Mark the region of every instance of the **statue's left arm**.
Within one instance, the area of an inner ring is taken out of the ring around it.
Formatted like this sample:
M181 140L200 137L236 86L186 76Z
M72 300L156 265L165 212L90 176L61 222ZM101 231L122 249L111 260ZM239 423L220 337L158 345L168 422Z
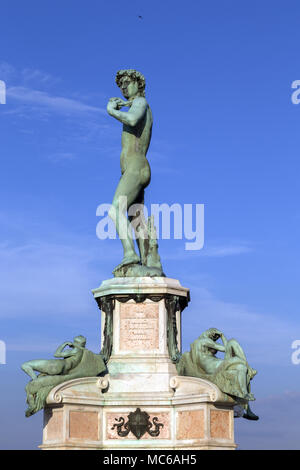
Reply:
M147 109L147 102L145 98L141 97L138 97L133 100L133 102L128 112L123 112L118 110L119 106L122 101L115 98L111 98L108 103L107 108L107 112L112 116L124 124L133 127L137 125L139 121L143 118Z

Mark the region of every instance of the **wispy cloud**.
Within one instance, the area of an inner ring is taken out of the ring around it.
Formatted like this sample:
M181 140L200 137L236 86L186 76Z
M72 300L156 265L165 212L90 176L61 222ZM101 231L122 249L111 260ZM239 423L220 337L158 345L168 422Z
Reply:
M7 63L0 62L0 79L6 80L7 90L7 103L1 114L6 121L11 118L10 122L15 127L19 126L18 132L35 134L34 139L43 138L43 148L49 147L44 152L45 157L51 159L54 163L73 159L75 154L79 152L78 145L91 145L102 149L108 143L104 140L110 139L111 124L107 118L106 110L97 104L102 103L106 96L101 92L92 91L88 94L85 90L64 90L62 80L38 68L26 68L19 70ZM55 129L56 141L54 149L53 141L49 136L49 129Z
M0 278L0 314L2 318L8 317L12 318L16 317L20 318L25 315L29 318L37 316L77 316L89 310L90 292L95 283L95 271L90 265L93 260L92 250L83 248L84 243L79 244L73 241L68 244L60 243L49 243L37 241L22 245L2 244L0 248L0 260L2 268ZM21 304L13 300L17 297L22 300ZM99 283L101 279L101 273L99 269Z
M94 106L88 105L78 100L57 96L50 95L49 93L20 86L16 86L7 88L7 97L15 100L23 104L30 104L44 107L55 112L69 115L71 114L94 113L105 114L105 110Z
M32 82L42 85L48 85L56 83L60 81L61 79L41 70L37 68L26 67L22 69L18 69L14 66L4 61L0 61L0 79L5 80L11 82L15 82L15 81L27 83L27 82L34 83Z
M44 107L56 112L65 114L76 113L106 113L104 109L88 104L83 101L89 98L85 96L80 99L80 92L74 97L59 96L51 94L47 91L43 90L43 88L49 88L49 86L62 80L56 77L37 68L25 68L20 71L10 64L2 61L0 64L0 79L7 82L7 97L17 101L21 104L26 104ZM40 91L36 87L42 88Z
M190 286L193 300L189 307L188 320L186 323L184 314L183 317L184 323L183 328L185 348L189 350L189 344L201 334L206 328L215 327L221 329L226 336L236 338L245 348L249 355L249 362L254 366L261 364L273 366L276 364L286 366L291 365L291 343L298 329L297 323L290 319L280 318L268 312L258 312L246 305L238 303L225 301L217 297L208 288L195 286Z
M47 85L59 82L60 78L54 76L48 73L46 73L40 70L41 69L24 68L21 72L22 77L25 82L35 82L43 84L47 84Z
M184 249L184 241L182 241L182 249L173 250L165 255L164 258L167 260L175 260L186 259L189 255L193 257L214 257L218 258L230 256L235 256L249 253L253 251L253 246L248 242L231 242L233 241L218 243L220 242L215 242L205 243L204 247L200 250L196 251L189 251Z
M251 246L247 243L243 243L235 243L237 244L232 243L216 245L209 245L202 250L201 255L211 257L221 257L237 255L248 253L252 251L253 250Z
M76 235L66 228L45 219L32 219L25 211L19 214L0 213L0 231L1 235L0 244L0 318L19 318L19 319L40 317L45 318L67 318L71 315L75 317L88 312L91 305L91 289L97 286L111 271L114 265L114 257L104 247L96 237L83 234ZM16 297L23 300L15 303ZM108 269L105 273L105 264L108 264Z

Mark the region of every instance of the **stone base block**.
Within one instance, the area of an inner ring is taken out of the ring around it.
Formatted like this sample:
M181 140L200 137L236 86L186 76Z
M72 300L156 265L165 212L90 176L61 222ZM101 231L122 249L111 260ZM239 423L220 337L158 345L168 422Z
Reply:
M235 402L227 397L213 384L202 379L173 376L170 381L168 392L140 393L136 391L119 393L110 392L110 377L94 378L76 379L57 386L48 396L46 409L44 411L44 428L42 449L120 449L144 449L148 450L173 449L191 449L195 450L214 449L231 450L237 448L234 442L233 409Z
M81 378L66 382L54 388L48 396L44 417L43 449L198 449L235 449L233 419L235 402L225 395L213 384L205 380L188 377L178 377L175 365L181 354L181 314L189 301L189 289L182 287L178 280L160 277L144 278L116 278L105 281L93 293L102 314L102 354L107 363L109 374L104 377Z
M107 362L110 376L110 391L115 393L140 392L147 393L168 392L170 378L177 374L175 364L181 349L181 312L187 306L189 299L189 289L182 287L178 280L160 277L152 278L116 278L104 281L101 286L93 291L94 296L101 311L101 319L102 331L101 340L102 348L101 352Z

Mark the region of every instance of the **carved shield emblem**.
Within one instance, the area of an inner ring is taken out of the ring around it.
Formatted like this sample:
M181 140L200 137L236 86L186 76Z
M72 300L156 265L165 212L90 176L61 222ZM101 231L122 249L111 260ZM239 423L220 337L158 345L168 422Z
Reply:
M145 412L142 412L138 407L135 412L131 412L128 416L128 423L131 431L135 436L139 440L146 432L148 428L151 424L149 420L150 416Z
M156 417L153 418L153 422L151 424L150 417L146 411L142 412L140 408L137 408L135 412L130 412L128 416L127 415L128 420L126 423L123 417L118 418L114 419L118 422L113 425L112 429L117 428L117 434L121 437L126 437L131 431L137 439L140 439L147 431L151 437L157 437L160 433L160 428L164 426L162 423L158 423L158 418ZM155 429L151 429L153 425ZM122 429L124 425L124 430Z

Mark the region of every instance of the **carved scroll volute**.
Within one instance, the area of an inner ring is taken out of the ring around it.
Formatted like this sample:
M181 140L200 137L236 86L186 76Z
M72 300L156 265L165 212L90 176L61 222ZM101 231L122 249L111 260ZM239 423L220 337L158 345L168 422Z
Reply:
M113 345L113 312L115 304L115 300L111 297L107 296L100 299L98 304L100 309L105 313L105 323L103 333L103 343L102 348L100 353L103 357L105 362L107 363L112 353Z

